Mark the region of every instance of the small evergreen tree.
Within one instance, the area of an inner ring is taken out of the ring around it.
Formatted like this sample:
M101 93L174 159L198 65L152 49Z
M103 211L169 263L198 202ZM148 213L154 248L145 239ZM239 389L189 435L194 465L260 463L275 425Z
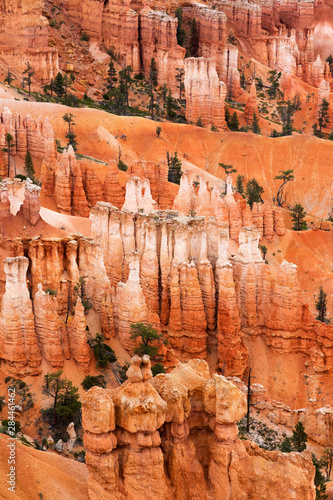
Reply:
M156 361L158 366L152 367L153 373L165 373L164 366L157 357L159 348L162 344L167 345L167 341L162 334L157 332L151 324L136 323L131 325L131 334L130 339L136 341L139 339L140 341L139 345L134 349L134 353L140 356L149 355L152 361Z
M131 74L132 72L132 67L129 65L122 69L119 73L119 86L118 88L121 95L121 102L123 102L123 111L125 114L126 110L125 106L129 106L129 92L132 82Z
M307 435L304 428L303 424L299 421L296 425L293 431L293 436L292 434L291 440L293 447L296 451L300 453L306 449Z
M156 133L157 137L160 137L160 135L162 131L161 125L160 127L159 125L156 129Z
M267 247L263 245L260 245L259 247L263 255L263 260L267 259L266 258L267 251Z
M178 20L177 33L177 44L183 47L185 46L186 38L186 33L184 29L183 28L183 10L180 6L176 8L175 16Z
M219 163L219 166L223 168L225 171L226 175L233 174L231 173L236 173L237 171L238 170L234 169L232 165L221 163Z
M230 112L228 108L226 106L225 109L225 118L228 128L230 123L231 117Z
M95 337L88 340L87 342L89 346L93 351L95 357L97 361L96 364L96 368L100 368L103 369L107 368L109 363L114 363L117 359L114 352L111 347L104 342L104 335L97 333Z
M329 497L326 493L326 488L325 479L322 473L321 472L322 462L317 459L313 453L312 454L312 460L313 464L315 467L315 474L314 483L316 490L316 500L325 500Z
M244 175L238 175L236 181L236 186L235 188L236 192L240 194L244 197L245 188L244 187Z
M294 224L293 226L293 230L298 231L306 230L307 228L307 224L305 220L306 213L302 205L300 204L295 204L291 211L291 217Z
M31 90L32 78L35 73L35 70L31 67L29 62L26 63L27 67L23 72L24 75L26 75L23 79L23 83L27 83L29 90L29 97L31 94Z
M326 474L326 480L330 480L330 477L333 465L333 448L325 448L322 457L320 461L322 465L322 466L325 470Z
M203 128L204 126L203 121L202 123L202 119L203 118L199 117L196 123L196 126Z
M4 83L8 83L6 84L11 85L11 82L16 79L15 78L8 68L7 74L4 80Z
M62 74L59 72L58 72L54 80L54 90L58 97L62 97L63 96L65 92Z
M255 178L249 180L246 186L246 193L247 201L252 211L253 205L255 203L263 202L261 195L262 195L264 191L263 187L259 184Z
M179 98L181 101L182 97L182 92L183 92L185 88L184 83L184 76L185 72L183 68L176 68L176 76L175 76L177 83L177 87L179 90Z
M251 129L254 134L258 134L258 136L261 132L260 126L259 125L259 121L257 116L255 112L253 114L253 120L252 124Z
M155 59L156 58L151 58L151 60L149 70L149 82L151 86L156 87L158 82L158 74L157 65Z
M43 88L44 93L47 94L50 92L50 97L54 96L53 95L53 92L55 92L55 84L53 79L51 79L49 84L45 85Z
M236 112L234 112L231 117L229 121L229 125L228 125L230 130L233 131L238 131L239 129L239 120Z
M157 85L157 76L158 78L157 66L156 62L154 58L151 58L151 60L149 70L149 87L150 103L149 108L150 106L151 117L153 121L154 117L154 106L155 108L154 99L154 89Z
M282 173L279 175L275 176L274 180L281 180L283 181L278 190L276 199L278 206L282 207L286 200L287 199L283 197L283 190L285 185L289 182L293 181L294 179L293 171L292 169L284 171L279 171Z
M24 169L27 176L28 177L32 180L34 179L35 175L35 171L31 154L29 150L28 149L25 158L25 165Z
M315 304L316 308L318 312L318 315L316 319L322 322L325 322L326 318L327 310L327 295L324 291L322 286L320 286L319 291L318 299Z
M279 81L281 77L281 72L277 73L277 71L273 70L269 71L269 75L268 80L271 85L268 91L269 97L273 99L277 97L277 93L279 88Z
M196 19L194 18L191 23L190 36L188 49L188 53L190 57L198 57L199 53L199 34Z
M91 387L96 386L104 388L106 387L106 381L104 376L103 375L95 376L87 375L81 384L84 390L88 391Z
M170 156L168 152L167 154L168 170L168 181L179 185L182 174L182 164L179 158L178 159L178 155L177 150L174 155L175 156Z
M75 124L74 120L75 116L71 113L65 113L67 114L63 115L63 119L68 125L68 131L65 135L68 141L67 146L72 146L75 152L76 150L77 152L77 146L76 135L74 132L73 128Z
M6 147L2 148L2 151L7 153L8 162L7 163L7 175L9 178L10 174L10 170L11 152L15 145L13 136L9 133L7 132L5 136Z
M322 131L322 128L326 128L329 125L330 121L328 113L329 107L329 102L325 99L323 99L319 107L318 114L318 119L319 133L323 132Z
M166 103L165 105L167 118L171 120L174 120L176 116L176 114L175 110L176 106L171 94L171 90L169 90L166 99Z
M72 385L72 382L66 378L62 378L63 370L59 370L53 373L47 374L44 377L43 393L48 395L54 399L53 404L50 412L52 416L52 426L55 426L59 422L68 423L75 419L78 419L81 407L81 403L79 399L78 389Z
M115 85L118 79L117 71L116 70L113 61L111 57L109 64L108 75L108 83L107 88L108 92L109 100L112 101L114 94Z
M89 298L87 297L86 292L85 286L86 284L85 279L81 276L80 276L78 281L74 287L74 291L75 303L77 297L80 297L83 306L85 311L87 311L92 308L92 304Z
M285 453L290 453L292 450L292 446L291 439L288 437L286 437L281 444L280 450Z

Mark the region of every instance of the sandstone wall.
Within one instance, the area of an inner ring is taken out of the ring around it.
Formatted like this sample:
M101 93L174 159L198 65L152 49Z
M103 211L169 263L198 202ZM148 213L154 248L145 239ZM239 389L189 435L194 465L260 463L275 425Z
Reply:
M43 5L43 0L24 0L20 1L15 0L8 2L2 2L0 9L0 61L15 74L17 73L22 74L26 67L27 60L35 71L33 80L37 79L42 83L48 83L57 73L59 69L58 64L58 54L56 50L48 45L48 20L42 15Z
M215 62L211 59L199 58L187 58L185 61L185 78L184 83L185 87L186 109L186 119L194 124L200 119L204 125L214 125L221 129L226 128L225 117L225 108L226 86L223 82L219 80L216 70Z

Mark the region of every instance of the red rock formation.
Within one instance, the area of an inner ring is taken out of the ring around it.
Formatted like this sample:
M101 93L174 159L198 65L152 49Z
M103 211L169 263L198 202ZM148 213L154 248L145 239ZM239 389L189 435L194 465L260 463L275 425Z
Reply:
M251 85L249 96L249 97L246 103L244 111L244 118L246 121L248 126L252 125L254 115L255 113L258 119L259 117L259 113L257 103L257 98L255 82L254 80Z
M25 182L25 193L23 203L23 215L32 225L36 225L40 218L40 207L41 209L40 194L41 188L31 182L29 178Z
M6 291L3 297L0 318L0 350L2 362L2 370L15 376L28 374L37 374L41 372L40 365L42 360L38 345L36 336L32 306L26 282L26 275L29 262L27 258L23 257L15 257L13 258L7 258L4 263L4 268L6 275Z
M195 124L201 118L202 123L205 125L213 124L219 128L225 128L224 103L226 95L226 87L224 83L220 81L216 72L215 63L212 59L196 58L187 58L185 62L185 95L187 104L186 109L186 119Z
M90 207L94 207L98 201L103 201L103 186L100 180L97 176L94 168L92 164L88 164L84 171L84 189L88 203Z
M148 308L142 288L140 284L139 271L139 262L135 258L130 264L130 270L128 279L125 285L121 282L117 284L115 303L115 324L117 333L122 344L126 349L132 352L135 346L135 341L130 339L131 331L130 327L132 323L151 323L158 327L159 325L159 317Z
M218 225L229 228L231 239L238 241L240 229L244 226L252 226L254 223L260 232L260 237L265 236L270 239L275 232L282 237L285 233L285 228L281 209L277 207L272 207L267 201L263 204L254 204L252 211L245 201L242 197L238 197L237 193L233 194L232 177L228 176L225 184L219 187L215 186L211 189L205 181L199 176L196 177L196 182L200 182L198 194L196 194L192 177L185 171L181 178L179 191L176 197L173 205L173 209L178 211L180 215L188 215L193 212L206 217L213 216L218 224Z
M277 481L279 485L279 498L287 500L292 495L301 500L312 500L316 497L313 483L314 469L309 451L293 455L264 451L253 443L237 440L238 429L236 423L246 414L246 401L242 392L228 380L216 374L210 380L208 366L203 360L192 360L187 364L179 364L169 375L159 375L152 379L149 357L145 356L141 359L135 356L128 371L128 380L120 387L112 391L94 387L86 394L83 404L84 443L87 449L86 461L90 474L88 482L88 493L91 500L102 497L106 499L128 497L180 500L186 498L229 498L233 500L252 497L258 490L269 496ZM119 469L120 463L122 472L121 481ZM164 471L168 470L168 480ZM251 472L255 467L256 475Z
M107 5L103 12L102 21L102 39L107 47L112 47L116 53L120 53L122 61L126 61L126 65L131 65L134 74L140 73L141 69L139 37L139 15L133 10L123 3L117 5L117 2L111 1Z
M58 157L58 163L55 175L55 182L54 197L58 208L61 213L77 215L84 217L88 217L89 213L88 203L83 186L81 171L80 167L75 157L75 153L71 145L70 147L66 150Z
M146 179L142 182L140 178L132 177L127 181L126 186L125 201L122 210L128 210L132 212L136 212L149 213L157 208L157 204L152 198L150 188L150 184L148 179Z
M13 114L6 105L1 112L0 123L0 142L1 146L5 147L5 136L8 131L13 137L15 145L12 154L17 154L24 159L28 149L33 157L44 159L48 163L55 163L56 155L55 135L48 118L40 119L36 122L28 115L24 117L17 113Z
M78 296L75 307L75 316L68 319L67 328L71 354L82 371L83 371L88 373L91 359L90 349L87 343L86 320L85 322L84 309L80 298Z
M119 181L119 174L117 162L116 160L111 160L109 164L107 174L104 185L104 200L118 208L120 208L123 206L125 199L125 192L124 188L120 186Z
M167 82L168 86L173 93L178 93L177 89L176 68L183 68L186 49L177 44L177 27L178 23L177 19L166 14L166 13L153 10L144 9L140 11L139 21L140 25L140 47L143 71L148 75L151 58L155 59L157 66L157 75L158 83L162 85Z
M26 62L28 61L35 71L34 78L39 80L43 83L49 82L58 72L58 55L56 50L48 45L48 20L42 15L43 3L41 0L24 0L20 2L16 1L3 4L1 10L0 51L1 58L6 67L10 67L13 72L23 73L26 68Z
M57 311L58 307L56 297L44 292L40 283L33 304L36 333L42 356L52 367L59 368L63 366L64 357L70 358L68 338L65 325L58 315Z

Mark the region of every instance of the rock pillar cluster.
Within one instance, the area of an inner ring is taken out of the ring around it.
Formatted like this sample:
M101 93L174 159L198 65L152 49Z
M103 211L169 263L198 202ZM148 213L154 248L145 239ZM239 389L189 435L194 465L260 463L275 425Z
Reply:
M237 422L246 414L246 401L242 392L226 378L216 374L210 379L207 363L201 360L192 360L187 364L180 364L167 375L159 375L152 379L149 356L134 356L127 373L128 379L121 387L111 390L94 387L86 393L83 403L84 442L86 449L86 463L89 470L88 491L90 499L138 498L152 500L227 498L234 500L251 497L261 491L271 495L275 484L279 483L279 499L289 500L291 495L300 500L313 500L315 496L313 481L314 469L309 451L302 454L284 454L280 452L267 452L250 442L242 442L237 437L238 433Z

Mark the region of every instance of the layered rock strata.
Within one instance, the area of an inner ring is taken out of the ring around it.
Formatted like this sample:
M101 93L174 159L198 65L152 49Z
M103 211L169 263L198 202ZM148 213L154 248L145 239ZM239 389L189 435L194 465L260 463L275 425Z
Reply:
M298 499L311 500L315 499L314 480L314 469L309 452L286 454L264 451L253 443L240 441L237 437L238 429L236 423L246 414L246 400L241 391L224 377L217 375L210 379L208 366L203 360L193 360L186 364L179 364L169 375L159 375L152 379L149 356L141 358L134 356L127 373L128 379L121 387L111 390L94 387L86 394L83 404L84 443L87 450L86 461L90 474L88 482L88 493L91 500L99 498L136 498L161 499L229 498L233 500L255 496L266 498L271 495L275 484L279 482L279 494L272 498L289 499L291 495Z
M223 129L226 125L225 120L225 98L227 93L225 84L219 80L216 70L215 62L211 59L199 58L187 58L185 61L185 78L184 83L185 87L186 109L186 119L195 125L200 119L203 125L214 125L219 128Z
M6 274L6 290L2 300L0 319L0 343L1 363L3 371L14 375L37 374L41 372L40 366L42 359L37 340L34 321L34 317L31 300L26 282L26 275L29 263L28 259L24 257L15 257L13 258L7 258L4 263L4 270Z
M42 83L46 83L58 73L58 57L57 50L48 44L48 21L42 14L44 4L42 0L28 0L18 1L14 0L13 2L3 2L0 11L1 22L0 37L0 57L6 68L10 67L12 72L22 74L26 67L27 60L35 70L34 79L38 79Z

